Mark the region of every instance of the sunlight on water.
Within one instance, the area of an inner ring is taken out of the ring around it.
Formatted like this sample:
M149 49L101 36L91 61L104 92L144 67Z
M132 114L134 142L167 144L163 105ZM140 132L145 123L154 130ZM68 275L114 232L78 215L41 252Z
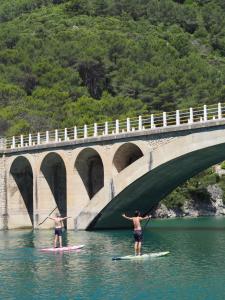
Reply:
M66 253L42 253L39 248L52 246L52 232L47 230L41 231L16 231L0 232L0 274L1 278L0 299L115 299L224 299L225 295L224 283L225 279L225 218L201 218L195 219L160 220L152 221L144 234L144 243L143 252L166 251L172 252L169 256L153 259L138 261L112 261L112 256L133 254L133 245L132 232L127 230L117 231L85 232L68 232L64 234L64 245L85 244L84 250Z

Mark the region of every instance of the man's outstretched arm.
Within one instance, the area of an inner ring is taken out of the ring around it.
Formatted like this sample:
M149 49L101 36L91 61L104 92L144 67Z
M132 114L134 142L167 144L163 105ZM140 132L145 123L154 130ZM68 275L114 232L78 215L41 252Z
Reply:
M132 221L134 219L131 217L126 216L125 212L124 214L122 214L123 217L127 219Z
M70 218L72 217L64 217L62 218L60 219L62 220L64 220Z
M153 216L149 215L148 216L142 217L141 216L141 220L144 220L149 219Z

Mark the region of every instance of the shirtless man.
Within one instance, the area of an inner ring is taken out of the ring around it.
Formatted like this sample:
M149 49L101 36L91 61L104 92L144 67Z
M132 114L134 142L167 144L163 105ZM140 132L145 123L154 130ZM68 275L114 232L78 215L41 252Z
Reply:
M61 249L62 247L62 229L63 225L62 221L71 217L63 217L63 218L58 214L55 215L57 216L53 218L51 217L47 217L50 219L54 221L55 223L55 234L54 243L54 247L57 248L57 243L59 240L59 245Z
M134 244L135 255L141 255L141 248L142 244L143 236L141 225L141 221L144 220L151 218L151 216L141 217L140 213L139 211L135 211L135 216L133 217L129 217L124 214L122 216L127 219L133 221L134 229L134 234L135 246Z

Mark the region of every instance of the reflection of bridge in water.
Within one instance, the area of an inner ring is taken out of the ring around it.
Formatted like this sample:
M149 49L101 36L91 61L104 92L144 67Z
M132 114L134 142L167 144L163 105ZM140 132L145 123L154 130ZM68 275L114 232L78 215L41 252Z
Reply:
M76 128L51 131L24 136L1 139L0 162L0 228L36 227L56 206L59 212L63 215L67 214L73 218L68 219L67 228L87 229L120 228L128 225L125 219L121 218L121 213L125 211L129 213L138 208L143 212L147 212L164 197L184 181L210 166L220 162L225 159L225 105L219 104L201 108L186 110L134 118L123 121L108 122L91 126L85 125L82 129ZM52 221L46 221L40 228L48 228L52 226Z

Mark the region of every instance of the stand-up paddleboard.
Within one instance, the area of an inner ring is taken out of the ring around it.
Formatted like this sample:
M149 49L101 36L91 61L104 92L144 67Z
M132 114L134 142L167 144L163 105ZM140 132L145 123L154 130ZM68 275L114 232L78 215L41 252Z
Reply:
M155 258L167 255L171 252L167 251L165 252L159 252L151 253L140 255L132 255L117 257L113 257L112 260L139 260L146 259Z
M78 250L83 248L85 246L83 245L73 245L75 246L70 246L58 248L44 248L40 249L41 251L48 252L56 252L71 251Z

